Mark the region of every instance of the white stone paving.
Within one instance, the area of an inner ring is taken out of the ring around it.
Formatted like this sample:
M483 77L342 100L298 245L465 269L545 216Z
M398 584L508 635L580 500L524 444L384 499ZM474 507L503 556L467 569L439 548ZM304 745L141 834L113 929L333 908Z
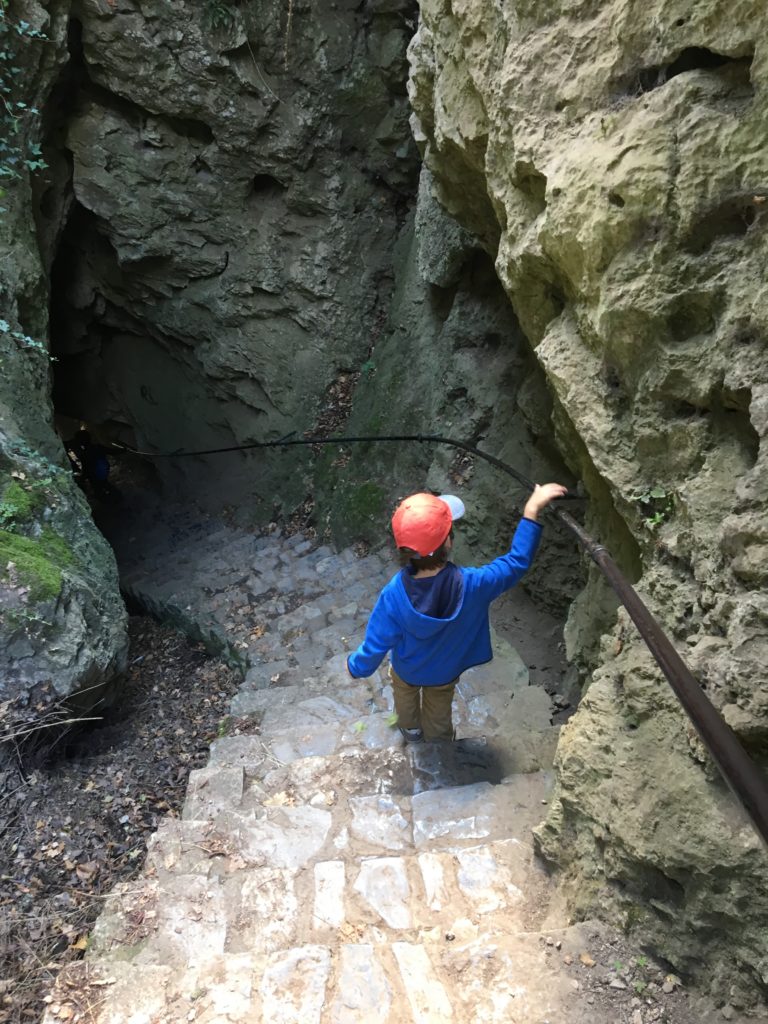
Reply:
M390 716L393 695L384 668L368 680L350 681L344 653L362 629L378 588L393 572L378 556L339 555L296 538L241 536L219 524L208 557L197 560L195 592L178 567L178 543L158 548L130 576L130 585L182 623L204 613L216 638L249 665L231 712L252 720L250 734L227 736L212 743L208 767L192 773L182 819L163 822L151 844L145 877L110 900L93 934L86 963L106 980L92 1024L544 1024L613 1024L578 1002L569 981L547 971L543 942L523 929L531 892L541 893L543 874L534 865L529 831L540 819L552 779L547 773L555 740L547 695L527 686L527 672L511 646L496 639L497 659L464 674L456 697L457 723L476 745L406 750ZM504 769L489 782L483 764L492 738ZM519 764L534 772L501 777ZM49 1010L43 1024L59 1024Z
M240 895L240 911L228 936L228 944L246 949L253 953L268 952L289 947L295 941L298 912L298 905L295 889L294 873L283 869L269 867L250 871L243 880Z
M345 909L344 898L346 878L346 868L343 861L317 862L314 867L314 879L315 887L313 925L315 929L338 929L345 920Z
M410 891L405 862L402 858L388 857L390 858L373 858L363 861L354 888L360 895L365 904L372 908L391 929L409 929L413 923L410 907Z
M438 978L425 948L421 945L399 942L393 942L392 948L398 964L407 998L411 1008L414 1022L418 1024L440 1024L454 1019L452 1004L444 987Z
M410 822L403 814L399 805L390 795L374 795L349 798L349 806L352 813L351 832L355 837L368 844L382 847L388 850L399 851L412 846L412 830Z
M262 1024L320 1024L331 967L330 950L326 947L308 945L273 954L261 978Z
M339 977L336 995L331 1008L330 1024L387 1024L391 1019L392 991L382 967L376 956L374 946L370 944L354 945L341 945L339 956Z

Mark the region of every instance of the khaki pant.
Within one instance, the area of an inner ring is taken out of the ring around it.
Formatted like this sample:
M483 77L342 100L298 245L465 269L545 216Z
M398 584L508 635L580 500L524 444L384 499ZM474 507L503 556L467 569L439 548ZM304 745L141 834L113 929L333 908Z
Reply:
M395 711L398 717L398 725L403 728L412 729L422 729L425 741L440 740L451 740L455 737L452 722L452 700L458 678L444 685L432 686L419 686L408 684L398 676L390 665L389 673L393 688Z

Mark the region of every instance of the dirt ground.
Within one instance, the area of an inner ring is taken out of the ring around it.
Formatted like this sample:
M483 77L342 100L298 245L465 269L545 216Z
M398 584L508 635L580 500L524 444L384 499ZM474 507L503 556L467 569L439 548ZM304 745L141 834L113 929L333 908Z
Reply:
M136 617L130 622L131 651L123 701L104 722L68 731L24 747L9 743L10 758L0 766L0 1024L40 1020L46 993L63 965L84 956L88 933L101 908L102 901L116 883L134 877L143 866L147 841L162 816L180 814L190 771L206 764L209 743L224 730L236 731L237 725L226 718L230 700L238 686L237 674L210 658L201 646L148 619Z

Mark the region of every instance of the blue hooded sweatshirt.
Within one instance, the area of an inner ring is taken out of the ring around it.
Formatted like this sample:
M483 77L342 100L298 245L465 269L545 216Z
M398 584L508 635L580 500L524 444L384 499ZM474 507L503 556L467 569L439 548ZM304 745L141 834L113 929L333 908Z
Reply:
M509 552L485 566L474 568L460 568L461 588L453 586L454 606L446 616L438 618L424 614L414 608L410 597L404 579L405 570L399 573L382 589L367 626L365 641L348 657L348 668L354 678L363 678L372 675L389 650L394 671L407 683L418 686L443 685L456 679L465 669L492 660L489 614L490 603L515 584L529 568L538 547L542 527L532 520L522 519L515 532Z

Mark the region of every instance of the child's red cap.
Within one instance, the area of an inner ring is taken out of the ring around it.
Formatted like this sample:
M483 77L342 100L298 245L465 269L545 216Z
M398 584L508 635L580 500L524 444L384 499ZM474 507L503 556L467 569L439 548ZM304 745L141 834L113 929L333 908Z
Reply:
M427 493L417 493L406 498L398 507L393 515L391 524L397 546L415 551L421 557L428 557L443 544L449 535L453 521L465 513L462 501L453 495L437 496Z

